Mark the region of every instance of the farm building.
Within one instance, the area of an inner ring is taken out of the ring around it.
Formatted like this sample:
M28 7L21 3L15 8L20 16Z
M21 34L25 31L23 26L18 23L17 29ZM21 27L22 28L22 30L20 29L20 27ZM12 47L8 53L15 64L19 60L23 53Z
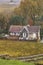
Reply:
M14 39L23 40L40 40L40 26L28 26L30 25L25 26L21 26L11 25L9 29L10 38Z

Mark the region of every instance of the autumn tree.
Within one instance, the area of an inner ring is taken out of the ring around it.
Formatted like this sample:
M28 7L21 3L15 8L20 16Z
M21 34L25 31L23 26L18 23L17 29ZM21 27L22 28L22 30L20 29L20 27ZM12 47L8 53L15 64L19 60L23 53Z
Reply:
M5 30L5 26L6 22L5 24L5 18L3 14L0 14L0 33L3 32L4 28Z
M7 29L9 24L8 23L11 17L11 13L10 15L8 14L0 13L0 33L2 33L6 32L6 28Z
M39 16L42 11L41 4L42 6L42 1L40 0L24 0L22 1L21 2L20 7L15 10L16 15L20 15L25 18L26 23L28 24L28 20L31 18L33 21L34 24L35 18L37 16Z

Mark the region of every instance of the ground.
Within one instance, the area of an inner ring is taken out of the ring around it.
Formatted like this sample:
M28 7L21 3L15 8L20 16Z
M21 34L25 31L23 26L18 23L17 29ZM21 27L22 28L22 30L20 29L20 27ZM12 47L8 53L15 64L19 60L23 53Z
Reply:
M31 41L32 42L28 41L20 41L8 40L0 40L0 55L3 54L8 54L8 55L16 57L21 56L26 56L30 55L39 54L43 53L43 44L39 42ZM34 62L24 62L13 60L6 60L0 59L0 65L35 65ZM40 63L38 62L42 63L43 61L43 60L37 62Z
M20 41L8 40L0 40L0 55L3 54L7 54L11 56L17 57L22 56L26 56L30 55L39 54L43 53L43 44L42 44L39 42L31 41L33 42L25 41Z

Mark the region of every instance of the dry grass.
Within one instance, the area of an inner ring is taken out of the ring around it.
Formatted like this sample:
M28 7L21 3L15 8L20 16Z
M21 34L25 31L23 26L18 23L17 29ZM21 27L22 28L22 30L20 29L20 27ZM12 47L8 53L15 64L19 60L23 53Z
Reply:
M12 5L3 4L1 5L0 6L0 13L3 13L10 12L14 11L15 6L14 5L10 6Z
M37 43L39 42L34 42L24 41L20 41L8 40L0 40L0 54L9 54L9 55L17 57L18 56L24 56L36 54L43 53L43 44Z

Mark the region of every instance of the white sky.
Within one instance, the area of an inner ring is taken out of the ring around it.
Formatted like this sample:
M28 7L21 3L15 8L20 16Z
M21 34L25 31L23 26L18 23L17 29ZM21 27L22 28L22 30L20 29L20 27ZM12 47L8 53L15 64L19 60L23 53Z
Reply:
M0 3L9 2L11 0L0 0ZM15 2L19 2L21 0L12 0Z

